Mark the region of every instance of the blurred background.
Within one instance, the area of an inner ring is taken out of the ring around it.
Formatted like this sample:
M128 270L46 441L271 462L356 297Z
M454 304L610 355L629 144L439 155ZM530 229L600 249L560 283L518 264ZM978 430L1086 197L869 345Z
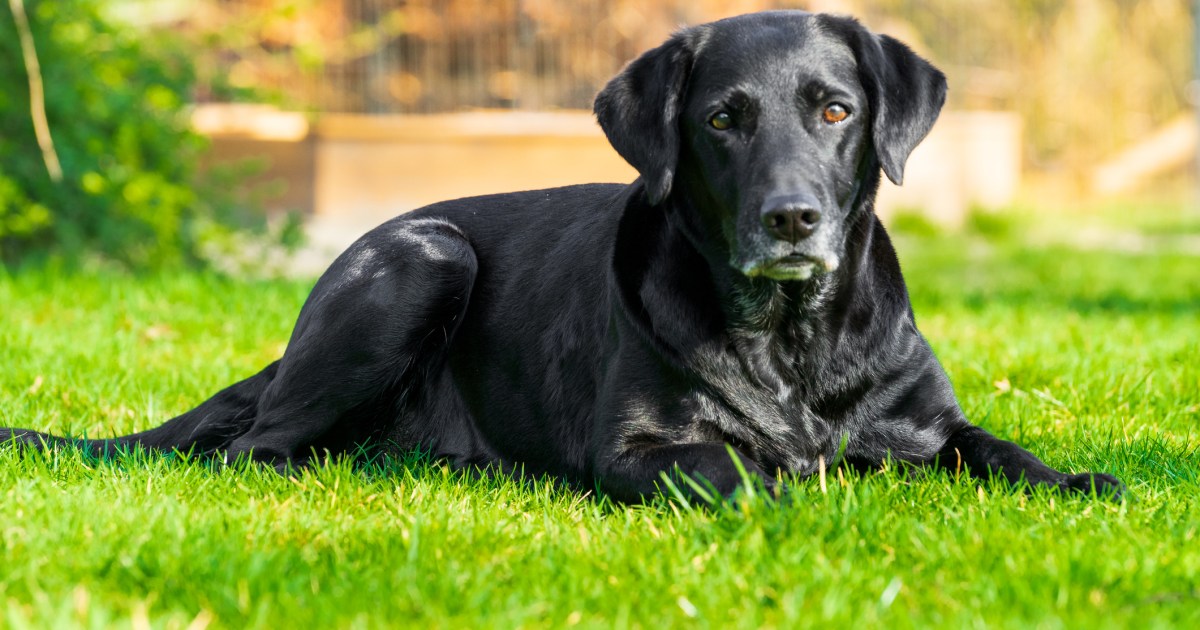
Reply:
M947 73L951 88L948 107L933 133L914 154L904 188L881 191L880 213L900 230L950 231L1016 222L1048 238L1132 249L1166 246L1200 251L1200 215L1197 211L1196 10L1188 0L818 0L578 0L0 0L0 160L0 256L10 265L30 260L101 260L131 267L221 263L284 245L302 252L274 261L294 273L314 273L362 231L395 214L439 199L591 181L631 181L636 175L608 146L589 112L594 93L625 63L681 26L752 11L791 8L847 13L908 43Z

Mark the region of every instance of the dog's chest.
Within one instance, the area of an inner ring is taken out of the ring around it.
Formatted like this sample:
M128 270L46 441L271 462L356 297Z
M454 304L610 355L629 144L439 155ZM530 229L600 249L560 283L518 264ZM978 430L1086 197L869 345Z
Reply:
M750 457L765 467L803 474L815 473L823 456L827 466L836 455L842 432L815 412L807 402L805 380L796 373L748 362L734 354L724 354L719 357L711 357L701 365L697 373L702 384L685 394L684 401L692 416L707 429L719 431L720 438L745 450Z

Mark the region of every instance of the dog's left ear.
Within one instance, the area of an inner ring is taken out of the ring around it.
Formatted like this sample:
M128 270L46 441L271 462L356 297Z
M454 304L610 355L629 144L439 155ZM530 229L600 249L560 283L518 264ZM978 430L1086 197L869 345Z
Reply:
M701 35L699 27L678 32L660 46L645 53L630 63L600 91L595 100L594 109L597 118L609 141L619 154L640 173L649 202L653 205L658 204L670 193L677 165L680 147L679 114L687 80Z
M927 61L915 54L908 46L889 36L874 34L853 19L824 16L835 30L841 32L856 56L860 80L867 94L873 117L872 124L873 143L883 171L891 181L898 185L902 183L905 163L912 150L924 139L937 119L946 99L947 83L944 74Z

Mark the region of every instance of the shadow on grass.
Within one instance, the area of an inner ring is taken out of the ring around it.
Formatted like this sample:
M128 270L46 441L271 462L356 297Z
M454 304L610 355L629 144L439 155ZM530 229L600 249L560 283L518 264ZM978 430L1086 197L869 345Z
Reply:
M705 481L680 474L663 476L662 493L634 506L616 503L592 486L546 475L526 475L522 470L493 467L457 467L422 451L399 452L381 445L360 446L349 453L315 456L306 465L281 470L243 459L228 463L212 455L154 451L136 447L99 455L69 445L45 449L22 443L0 444L0 466L19 461L24 473L43 474L63 481L88 479L98 471L141 471L147 474L197 476L249 484L260 492L291 492L311 479L333 488L339 478L352 477L367 484L420 486L431 492L445 492L466 497L503 497L517 511L534 511L555 506L585 507L600 517L639 509L659 513L702 513L721 518L728 515L740 520L749 515L780 510L811 509L814 501L823 501L826 496L869 487L885 495L900 494L908 498L941 498L970 487L989 494L1060 495L1047 488L1032 488L1023 483L1010 484L1001 478L976 479L963 472L934 465L924 466L889 460L875 466L844 460L817 475L778 477L774 492L764 486L763 481L744 474L742 487L730 497L721 496ZM1169 493L1174 486L1200 484L1200 445L1189 438L1181 440L1150 434L1130 441L1100 440L1080 445L1063 466L1076 473L1087 470L1113 473L1130 487L1125 497L1137 502L1139 495ZM1095 498L1081 494L1068 496L1086 502Z
M963 308L972 312L980 312L994 308L999 304L1008 309L1068 311L1087 316L1127 316L1144 315L1178 317L1193 317L1200 313L1200 297L1164 297L1134 296L1116 292L1097 295L1072 295L1068 292L1051 292L1006 291L1001 289L986 294L973 290L954 296L928 296L914 295L914 308L926 311L948 308Z

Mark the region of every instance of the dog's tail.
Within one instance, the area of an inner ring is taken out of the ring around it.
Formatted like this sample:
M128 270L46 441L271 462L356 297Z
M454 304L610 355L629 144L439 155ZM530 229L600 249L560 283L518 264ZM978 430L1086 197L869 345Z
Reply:
M277 371L280 362L276 361L255 375L232 385L219 392L196 408L172 419L158 427L134 434L106 439L93 439L61 437L24 429L0 428L0 445L10 443L22 444L35 448L76 447L95 456L103 457L138 448L155 451L181 450L201 454L212 453L226 446L234 439L249 430L255 416L259 399Z

